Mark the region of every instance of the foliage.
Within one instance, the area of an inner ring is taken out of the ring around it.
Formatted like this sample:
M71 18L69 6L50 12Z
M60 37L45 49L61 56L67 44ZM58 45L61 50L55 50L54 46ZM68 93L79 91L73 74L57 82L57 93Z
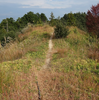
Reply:
M86 13L82 13L78 12L79 13L74 13L74 16L76 20L75 23L76 21L76 26L82 30L86 31Z
M7 37L11 37L13 40L16 36L14 35L17 35L13 32L15 31L10 31L7 33Z
M85 31L86 31L86 13L82 13L78 12L79 13L73 13L75 14L71 13L66 14L60 19L68 25L71 26L71 25L75 25L79 28Z
M68 25L75 25L76 23L75 24L75 19L74 14L71 13L73 12L69 13L67 17L68 17L67 22Z
M47 18L44 13L40 13L42 14L39 16L41 16L41 20L42 22L46 22L47 20Z
M49 20L50 18L50 25L53 26L55 25L55 22L54 17L55 19L53 12L51 12L50 16Z
M50 22L51 21L55 18L53 12L51 12L50 16L49 20L50 18Z
M97 6L93 6L92 5L91 10L88 10L86 18L87 21L86 22L87 28L89 32L94 34L95 35L99 38L99 4L95 5Z
M69 34L69 30L67 29L65 25L63 25L63 24L60 20L57 24L55 30L54 28L55 38L64 38Z
M15 21L12 17L8 18L7 18L3 20L2 21L0 24L0 39L1 43L2 41L6 41L4 39L4 36L6 38L10 36L12 39L13 37L13 39L18 37L18 33L17 35L18 31L20 33L21 32L22 34L22 31L24 28L25 27L29 24L28 23L32 24L32 26L36 24L41 24L45 22L47 22L47 18L44 13L39 14L39 13L34 14L34 13L30 11L31 12L29 12L22 17L20 19L20 17Z

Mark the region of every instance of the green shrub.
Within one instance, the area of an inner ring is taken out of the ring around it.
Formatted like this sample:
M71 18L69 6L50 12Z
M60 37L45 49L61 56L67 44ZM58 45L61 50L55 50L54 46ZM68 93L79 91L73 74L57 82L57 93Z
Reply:
M56 27L54 30L55 36L55 38L65 38L69 33L69 31L66 27L62 22L57 22Z
M7 38L8 36L14 39L16 36L14 35L16 35L14 31L9 31L7 34Z

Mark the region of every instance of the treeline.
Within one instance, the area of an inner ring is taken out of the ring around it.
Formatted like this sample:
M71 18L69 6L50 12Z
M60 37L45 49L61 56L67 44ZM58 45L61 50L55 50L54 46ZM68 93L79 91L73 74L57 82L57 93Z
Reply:
M40 24L44 22L47 22L48 20L44 13L39 14L39 13L34 14L34 13L30 11L31 12L29 12L22 17L20 19L20 17L15 21L12 17L10 18L3 19L1 23L0 24L0 40L1 42L6 40L8 36L9 37L10 37L14 39L18 34L17 33L18 31L21 32L21 29L25 27L25 25L26 27L28 23L35 24Z
M65 27L68 26L76 26L82 30L85 31L87 31L86 24L86 13L80 13L80 12L72 14L74 13L71 12L67 14L65 14L62 18L58 17L59 18L55 19L53 13L51 13L51 15L49 19L50 19L50 23L49 21L50 25L55 26L56 26L54 33L55 31L55 37L58 38L66 37L69 33L68 28Z
M47 18L45 14L43 13L39 14L39 13L34 14L34 13L30 11L31 12L29 12L22 17L21 18L19 17L16 21L12 18L7 18L3 20L2 21L0 24L0 40L1 42L6 40L8 36L9 37L10 37L14 39L14 38L18 36L18 32L22 33L21 32L21 30L26 26L27 26L28 23L31 23L32 25L45 23L45 22L53 26L54 26L58 25L56 24L60 22L66 26L76 26L81 29L85 31L87 31L87 29L88 29L86 25L87 17L85 17L89 14L83 13L79 13L81 12L75 13L73 13L71 12L67 14L64 14L64 16L60 18L61 17L55 18L53 13L51 11L51 14L49 20Z
M69 26L76 26L82 30L86 31L87 30L86 27L86 13L82 13L78 12L79 13L75 13L69 12L71 13L65 14L62 18L58 17L57 19L53 19L49 18L51 19L51 24L52 26L56 25L58 21L61 21L64 25ZM53 18L54 18L54 17L53 16Z
M82 13L78 12L79 13L74 13L74 15L72 12L68 14L65 14L63 17L67 23L67 25L71 26L72 25L76 26L81 29L85 31L86 29L86 13Z

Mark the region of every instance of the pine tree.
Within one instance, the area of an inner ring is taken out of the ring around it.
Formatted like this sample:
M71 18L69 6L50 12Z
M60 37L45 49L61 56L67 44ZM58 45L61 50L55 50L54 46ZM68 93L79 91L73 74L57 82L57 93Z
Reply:
M53 26L54 26L54 18L55 18L53 13L52 11L49 19L50 19L50 25Z

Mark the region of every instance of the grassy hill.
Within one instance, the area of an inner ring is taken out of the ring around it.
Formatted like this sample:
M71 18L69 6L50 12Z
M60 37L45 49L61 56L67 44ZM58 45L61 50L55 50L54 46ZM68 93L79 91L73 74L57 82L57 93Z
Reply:
M85 32L82 31L76 27L69 27L70 34L69 34L67 38L57 39L53 38L52 43L53 41L53 46L51 60L48 68L44 69L43 68L48 50L48 46L49 40L53 31L53 28L48 25L43 25L45 26L39 26L29 27L25 33L24 31L24 34L19 35L18 39L14 43L10 43L9 45L5 47L0 50L0 63L0 76L0 99L3 100L38 100L38 97L40 97L40 100L98 100L99 98L99 40L95 39L90 36Z

